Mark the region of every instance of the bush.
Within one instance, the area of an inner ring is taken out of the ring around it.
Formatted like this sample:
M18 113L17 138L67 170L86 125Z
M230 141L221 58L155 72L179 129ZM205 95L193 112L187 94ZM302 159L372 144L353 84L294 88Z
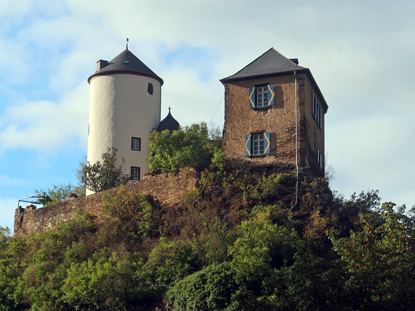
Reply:
M166 297L169 302L178 310L199 310L214 311L225 310L231 303L231 297L237 290L238 286L236 280L236 273L231 267L229 262L225 262L218 264L213 264L199 271L194 273L175 283L173 287L167 292Z
M209 165L211 159L214 153L215 146L217 148L220 142L216 141L211 141L209 135L209 131L206 123L193 124L193 125L174 131L170 131L166 130L162 132L153 131L149 137L150 156L148 160L151 171L155 173L175 172L185 167L196 167Z
M116 195L112 196L108 194L104 195L103 199L105 203L106 210L111 216L119 219L122 226L122 232L131 238L133 238L135 242L144 240L143 238L148 237L152 231L154 221L156 217L155 213L156 211L152 204L147 196L143 194L139 194L135 192L128 191L125 187L120 187Z
M195 271L196 267L196 257L192 250L192 248L180 240L174 241L169 241L165 238L160 238L159 244L151 251L148 261L141 267L137 271L138 278L143 280L156 293L164 292L174 281L181 279Z
M118 149L114 148L108 148L107 152L102 155L102 160L92 164L90 163L82 164L78 172L78 177L81 183L88 189L95 192L99 192L119 186L126 183L130 178L130 176L123 173L123 169L122 165L118 165L116 154ZM124 163L124 160L121 161Z

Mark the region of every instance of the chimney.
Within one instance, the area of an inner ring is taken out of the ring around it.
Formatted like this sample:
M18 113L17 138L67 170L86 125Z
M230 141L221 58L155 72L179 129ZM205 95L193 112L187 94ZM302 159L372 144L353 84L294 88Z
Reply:
M299 65L299 63L298 58L291 58L293 59L288 59L297 65Z
M105 60L98 60L97 63L97 72L103 68L108 65L109 62Z

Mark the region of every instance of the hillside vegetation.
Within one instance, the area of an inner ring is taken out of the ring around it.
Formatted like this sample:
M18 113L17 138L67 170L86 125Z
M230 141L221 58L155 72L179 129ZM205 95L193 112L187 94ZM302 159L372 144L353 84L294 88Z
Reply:
M211 153L210 162L198 166L199 186L184 196L180 205L175 207L162 207L153 197L129 191L121 186L116 194L104 196L106 217L95 219L81 211L76 219L60 224L57 230L25 236L9 236L5 229L0 231L0 310L263 310L413 310L415 303L415 264L414 215L395 207L392 202L381 204L376 191L353 195L349 200L333 195L325 179L300 176L298 203L293 207L296 176L279 172L273 167L229 169L219 149L209 149Z
M210 169L201 173L199 187L185 196L179 209L162 209L151 197L129 192L122 186L114 197L105 197L107 217L98 222L80 212L78 219L61 224L58 230L26 236L9 237L3 230L0 242L0 310L156 310L228 310L384 310L413 308L415 284L413 225L414 218L394 209L393 203L386 203L380 208L376 192L363 193L348 200L333 197L325 179L302 178L298 205L289 214L295 181L293 176L269 172L231 171Z

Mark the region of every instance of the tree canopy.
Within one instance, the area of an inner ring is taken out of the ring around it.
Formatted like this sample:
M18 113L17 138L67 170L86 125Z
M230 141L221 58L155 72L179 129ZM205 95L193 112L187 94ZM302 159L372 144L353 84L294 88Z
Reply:
M148 161L150 169L153 173L175 172L184 167L190 167L205 166L209 164L214 152L218 150L220 146L220 139L215 129L209 130L207 124L203 122L189 126L173 131L166 130L161 132L153 131L149 137L149 141L150 154Z

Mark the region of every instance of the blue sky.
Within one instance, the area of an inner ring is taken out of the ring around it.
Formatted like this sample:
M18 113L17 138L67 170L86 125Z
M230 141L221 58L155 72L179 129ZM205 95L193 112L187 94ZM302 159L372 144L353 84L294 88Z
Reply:
M415 53L415 3L411 1L322 1L288 1L265 0L259 5L247 0L151 1L120 0L116 1L50 0L37 1L33 0L2 0L0 4L0 142L0 226L13 227L13 218L18 199L33 194L36 189L51 187L56 184L77 183L75 172L79 163L86 154L89 95L88 76L94 73L97 59L112 59L125 48L125 37L130 39L129 49L164 80L162 91L162 116L166 115L170 105L173 114L182 125L203 121L223 126L223 87L218 80L234 73L272 47L289 58L299 58L300 65L310 68L330 107L326 117L326 160L334 172L331 187L346 196L356 192L378 189L383 200L415 206L415 143L415 86L413 57Z

